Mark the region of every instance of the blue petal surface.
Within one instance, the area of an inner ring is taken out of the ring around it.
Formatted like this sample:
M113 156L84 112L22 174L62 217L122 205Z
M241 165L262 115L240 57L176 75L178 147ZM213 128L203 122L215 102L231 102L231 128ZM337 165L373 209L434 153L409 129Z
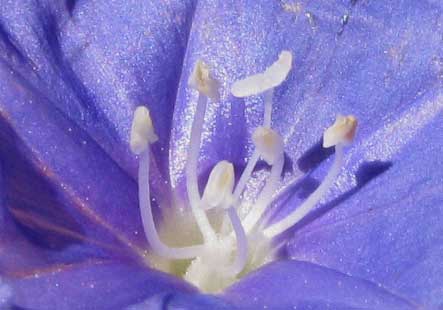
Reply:
M141 303L135 304L124 310L144 310L148 309L153 310L172 309L181 310L185 309L200 310L210 309L217 310L234 310L236 309L232 304L228 303L219 297L212 295L196 294L192 294L181 292L176 292L172 293L164 293L153 296Z
M442 101L440 90L443 73L441 4L434 1L421 2L309 1L290 2L248 1L203 1L198 4L175 110L171 146L171 173L175 181L181 179L196 93L185 85L196 59L202 58L211 65L224 87L221 103L210 106L205 129L202 172L219 159L228 159L241 166L251 149L250 134L261 121L262 107L260 98L238 100L229 95L229 87L234 80L262 70L274 60L283 48L294 52L294 72L275 94L274 125L284 137L294 170L311 171L318 166L310 177L320 179L326 172L328 164L308 160L306 167L297 166L297 159L316 146L324 129L338 112L356 114L362 124L356 146L348 152L346 172L318 211L290 234L288 256L318 264L283 262L266 267L229 290L226 296L240 305L255 306L254 300L247 304L243 294L255 289L261 306L280 300L286 304L314 308L326 305L362 307L367 303L359 296L367 296L368 300L394 308L417 302L422 305L440 305L442 269L435 263L442 253L441 196L441 161L434 155L441 146L441 124L433 120L441 115ZM157 74L172 64L181 64L188 28L171 26L171 15L178 19L176 24L189 25L189 13L166 15L166 28L179 38L142 36L142 48L135 45L137 35L132 36L131 17L137 13L145 25L153 21L131 2L122 8L115 2L79 2L69 10L53 4L7 1L1 10L0 47L8 52L0 65L1 148L6 167L7 203L13 202L15 208L8 206L16 220L29 226L36 225L35 216L42 214L60 229L57 219L68 223L70 234L117 245L123 244L136 252L144 248L132 243L140 229L133 180L135 162L128 152L126 143L133 106L146 98L158 99L158 110L153 106L154 118L158 119L161 139L167 142L174 91L180 72L172 68L163 81ZM303 293L303 284L292 279L303 276L318 285L324 277L335 292L330 296L313 284L304 292L317 298L306 300L303 295L278 293L282 286L265 286L280 276ZM161 171L165 170L167 149L160 145L157 154ZM349 292L357 283L354 299L335 283L343 278ZM299 199L292 197L279 216L295 208ZM163 34L165 25L160 22L150 30ZM154 77L147 81L139 75L150 70ZM67 206L62 213L52 213L58 204ZM30 184L23 193L17 190L17 184ZM181 46L166 56L169 44ZM147 62L142 61L145 51L154 52ZM158 2L148 2L145 10L155 9ZM160 91L146 94L140 85ZM141 54L135 59L128 44ZM190 5L178 12L191 12L194 6ZM15 11L21 11L25 19L15 18ZM27 183L23 180L29 175L36 178ZM118 21L112 27L105 23L110 20ZM160 82L159 89L150 85Z
M31 273L18 275L15 279L10 280L10 284L13 291L12 304L26 309L43 310L72 310L76 309L119 310L157 294L171 292L193 292L192 288L176 278L163 273L123 263L102 261L86 261L79 264L53 266L47 269L35 270Z
M0 99L1 155L4 168L5 204L17 222L36 239L53 238L42 242L53 248L79 242L110 246L123 243L128 250L118 252L137 252L140 256L144 246L136 197L137 189L134 181L136 158L129 152L128 139L134 106L144 104L151 108L158 134L162 142L154 146L157 158L153 181L158 196L167 172L167 147L172 117L172 110L193 8L193 2L99 1L92 2L76 1L26 1L3 1L0 10Z
M8 285L0 278L0 307L5 308L11 304L9 302L12 295L12 291L9 285Z
M284 137L291 172L286 173L283 188L290 197L275 216L280 218L295 208L326 174L332 153L321 149L320 143L323 130L332 123L337 113L351 113L357 116L360 124L355 144L347 150L346 169L329 195L324 198L322 206L285 237L289 244L286 254L293 258L309 261L378 284L421 305L435 307L441 303L443 268L437 263L443 247L441 217L442 208L441 173L441 160L437 154L442 145L441 130L443 70L442 17L443 8L440 2L388 1L383 2L353 1L235 1L201 1L197 7L174 119L179 126L173 132L172 151L175 156L171 174L180 181L185 160L184 153L192 119L189 114L195 107L195 93L186 87L185 82L196 60L201 58L211 65L224 88L221 103L210 105L205 130L201 174L219 159L229 159L241 167L252 147L250 137L252 130L262 122L262 98L235 99L228 93L233 81L261 71L275 60L282 49L290 49L294 56L293 70L289 77L275 93L273 125ZM297 184L291 183L297 171L308 174Z
M159 171L167 175L168 143L177 86L194 6L193 1L62 1L25 1L3 1L0 10L0 46L2 61L10 70L23 75L27 85L22 87L36 89L51 102L51 107L60 111L83 130L127 172L136 177L136 160L127 147L133 109L142 103L151 109L160 141L155 147ZM3 99L1 104L8 104Z
M131 243L141 238L141 226L136 195L137 191L135 182L80 128L58 111L52 108L48 99L36 90L22 86L23 77L14 72L0 69L2 102L8 103L2 106L1 146L0 150L3 164L4 205L20 224L41 238L55 238L47 241L47 246L57 248L57 239L62 239L60 246L69 241L102 244L113 246L125 244L125 248L141 253L137 246ZM69 240L63 240L66 235Z
M297 261L281 261L268 264L260 270L249 275L235 284L226 291L224 296L235 305L242 309L344 309L415 309L416 305L401 297L395 295L371 282L348 276L337 271L309 263Z
M443 165L442 157L437 155L443 144L440 133L443 127L439 118L429 123L426 119L432 116L439 107L443 106L443 96L425 97L418 107L412 108L396 121L389 124L382 128L372 138L363 142L366 146L348 158L348 169L339 180L339 186L334 192L336 198L329 200L322 205L303 223L293 230L292 237L287 250L289 255L294 258L313 262L382 284L385 287L429 307L438 307L442 305L443 269L439 261L443 253L443 227L441 223L443 216L443 170L436 168ZM394 131L402 140L389 140ZM418 132L417 127L423 127Z
M195 289L178 278L151 269L134 261L120 260L115 257L111 260L104 258L95 258L101 252L89 244L68 245L55 249L44 246L40 242L30 239L24 231L13 222L7 209L3 208L0 211L0 308L25 309L41 310L60 309L88 309L119 310L147 299L152 300L151 305L157 307L176 299L181 300L180 294L185 295L184 302L191 306L196 299L195 304L208 304L211 300L194 297ZM52 232L47 232L48 236L53 236ZM157 299L153 296L165 296ZM71 235L66 233L67 238ZM52 241L57 238L51 237Z
M369 136L391 119L398 117L402 112L417 103L417 98L428 92L435 92L442 84L442 39L438 32L442 27L442 6L437 2L418 3L410 1L377 3L361 1L200 1L196 10L174 115L173 138L171 142L172 164L170 168L173 179L180 179L184 165L192 116L196 101L196 92L187 86L187 79L197 59L206 61L222 84L222 102L210 105L208 109L203 142L202 171L219 159L227 159L242 166L252 147L250 136L253 130L262 122L263 107L262 98L254 96L240 100L233 97L229 90L234 81L262 71L277 59L279 53L285 49L292 51L294 57L293 69L288 78L277 90L274 98L273 125L284 137L287 154L295 170L299 158L320 141L324 129L332 123L337 113L354 113L360 121L359 137ZM309 164L304 170L312 168Z

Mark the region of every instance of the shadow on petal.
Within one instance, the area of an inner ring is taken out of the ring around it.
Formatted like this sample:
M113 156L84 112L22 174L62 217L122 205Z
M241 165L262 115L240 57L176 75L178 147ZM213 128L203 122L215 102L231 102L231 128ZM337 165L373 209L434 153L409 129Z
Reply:
M345 201L355 194L365 186L372 180L385 172L392 167L392 162L386 161L373 161L371 162L365 162L361 164L356 174L357 181L357 185L353 188L342 194L335 199L321 206L315 210L303 220L300 223L299 228L303 227L317 218L322 216L328 212L332 209ZM297 229L297 225L293 228Z
M213 295L197 294L178 292L168 292L155 295L140 303L130 306L124 310L141 310L150 309L154 310L171 309L190 309L197 310L201 309L228 310L238 309L220 298Z
M55 250L62 249L79 242L84 235L81 227L73 217L64 209L59 206L63 205L62 197L54 190L53 185L38 172L33 165L29 165L22 154L31 152L30 150L18 151L18 146L16 142L20 139L6 124L6 122L0 122L0 153L2 160L4 183L4 202L6 207L9 211L17 225L30 241L39 246Z
M314 169L333 154L334 154L334 148L323 148L323 140L322 138L304 153L297 161L297 166L301 171L306 173Z
M77 3L77 0L65 0L65 5L68 11L71 16L73 15L73 12Z
M307 215L299 222L286 232L281 235L278 239L283 240L294 234L294 232L301 229L315 220L323 216L337 206L345 201L358 192L371 181L391 168L393 164L389 161L373 161L369 162L363 162L359 167L356 173L357 185L339 196L333 200L320 206ZM318 186L319 182L312 178L307 176L294 187L295 193L293 190L292 194L284 201L289 201L295 194L299 197L304 198L308 197ZM287 253L283 247L279 253L279 256L287 257Z

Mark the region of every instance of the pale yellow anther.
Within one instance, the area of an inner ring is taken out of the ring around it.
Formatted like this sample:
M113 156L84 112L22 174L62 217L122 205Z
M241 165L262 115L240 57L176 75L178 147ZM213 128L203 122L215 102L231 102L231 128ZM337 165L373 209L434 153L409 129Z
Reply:
M292 67L292 52L284 50L280 54L278 60L276 61L263 72L250 76L249 76L244 79L237 81L232 85L231 92L235 97L245 97L259 94L266 91L278 86L285 80L289 73Z
M323 136L323 147L327 148L340 144L346 145L351 143L353 140L356 132L357 124L357 119L352 115L342 116L344 115L337 115L336 119L333 125L326 129Z
M235 178L233 165L229 162L224 160L217 163L214 167L211 172L206 186L204 192L202 200L204 204L205 208L224 207L229 207L231 201Z
M277 132L272 129L264 127L258 127L254 132L252 138L254 144L261 156L269 165L273 165L276 159L283 153L284 147L283 140L281 136Z
M149 143L153 143L158 140L158 136L155 133L149 110L145 106L140 106L135 109L132 125L130 140L130 145L131 151L135 154L140 154L145 151Z
M218 81L211 76L209 68L207 64L200 60L198 60L190 77L188 82L190 86L197 90L201 93L215 101L219 100L219 85Z

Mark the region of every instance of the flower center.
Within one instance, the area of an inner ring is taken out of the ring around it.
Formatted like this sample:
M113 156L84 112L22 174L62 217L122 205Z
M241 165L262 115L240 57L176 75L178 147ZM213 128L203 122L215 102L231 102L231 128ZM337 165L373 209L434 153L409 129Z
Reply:
M135 111L131 132L130 146L132 151L139 156L139 171L138 178L140 211L146 237L157 260L155 264L161 270L162 261L172 262L167 271L180 275L205 292L218 292L235 281L241 276L275 258L275 249L272 245L272 239L287 230L309 213L327 192L340 172L343 160L343 146L351 142L355 134L357 122L354 116L337 116L336 122L324 132L323 147L335 147L335 159L331 169L321 184L298 208L276 223L267 226L264 217L265 211L273 201L282 174L284 161L284 146L282 137L271 128L273 92L286 78L292 66L292 54L288 51L283 51L276 62L263 72L235 82L230 90L235 97L255 96L265 94L263 124L254 131L252 138L255 149L236 185L233 165L227 161L221 161L213 167L202 196L199 191L197 170L204 118L207 104L219 100L218 82L212 78L208 67L205 63L198 61L188 83L199 93L196 111L191 130L190 144L188 149L186 169L186 181L188 201L193 220L188 219L189 215L174 214L166 216L160 232L156 228L152 213L149 186L150 145L158 140L148 108L138 107ZM237 211L243 206L242 194L260 157L271 167L267 180L248 213L240 218ZM172 231L175 239L180 238L184 230L195 231L187 242L195 245L179 246L172 246L165 243Z

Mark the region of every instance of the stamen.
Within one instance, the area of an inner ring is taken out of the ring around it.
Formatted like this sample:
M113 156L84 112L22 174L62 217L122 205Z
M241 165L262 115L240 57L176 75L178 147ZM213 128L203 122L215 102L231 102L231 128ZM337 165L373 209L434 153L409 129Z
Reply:
M254 144L261 156L269 165L273 165L276 159L282 154L284 150L284 146L283 141L280 135L272 129L263 127L258 127L254 132L252 138Z
M265 92L264 109L264 117L263 126L266 128L270 128L271 126L272 117L271 119L272 114L273 96L274 92L273 87Z
M333 165L325 178L318 188L314 191L302 205L282 220L272 225L264 230L264 235L269 238L272 238L287 230L298 222L310 212L315 206L327 193L332 186L340 171L343 163L343 146L351 142L355 134L357 122L354 116L348 116L344 117L339 115L334 124L325 131L323 139L325 145L331 145L331 143L335 143L335 157Z
M248 161L246 166L242 173L238 182L235 187L234 192L232 196L232 204L233 208L237 209L240 203L239 199L244 190L249 179L251 178L253 170L257 163L260 156L259 152L255 149L251 157ZM228 233L229 230L228 217L225 216L222 223L221 230L222 233Z
M284 155L282 151L277 158L273 163L269 177L256 202L251 210L242 223L246 232L249 233L255 226L262 216L268 206L272 202L273 194L276 190L283 170L284 160Z
M250 232L262 216L267 207L272 200L272 196L276 189L282 173L284 161L284 150L283 141L280 135L272 129L264 127L258 127L255 131L252 138L257 152L268 164L272 166L270 175L254 206L244 220L243 223L246 232Z
M290 51L282 51L279 56L279 59L275 62L263 73L257 74L235 82L231 89L232 94L237 97L245 97L251 95L259 94L261 92L265 91L263 127L270 128L271 124L273 97L273 88L281 84L286 78L292 66L292 55ZM238 204L238 200L244 189L248 180L251 178L252 172L262 152L256 149L247 164L239 180L234 192L233 197L234 205ZM272 79L275 83L269 82L265 82Z
M253 134L253 141L255 145L255 149L244 170L235 188L232 198L234 208L237 209L238 205L240 204L239 199L249 179L251 178L253 171L261 155L268 164L273 165L278 157L283 153L283 142L280 136L274 130L263 127L258 127ZM264 189L258 201L262 201L259 205L259 210L265 209L267 205L272 199L272 194L267 194L268 191L274 191L283 167L283 155L281 162L277 164L275 168L271 169L271 180L267 188L265 184L266 192ZM256 224L256 216L261 216L263 211L257 211L257 213L250 221ZM222 231L227 231L227 221L225 217L222 226ZM265 192L266 198L260 199ZM247 229L248 233L251 229Z
M154 132L149 110L145 106L140 106L135 109L132 125L130 140L130 147L133 153L138 155L145 151L149 143L153 143L158 140L158 136Z
M236 81L233 85L231 89L232 94L236 97L245 97L259 94L265 91L273 88L281 84L286 78L292 66L292 55L290 51L282 51L279 56L278 60L275 62L262 73L250 76L242 80Z
M248 260L248 240L246 234L236 210L232 205L232 193L234 177L232 164L227 162L221 162L225 166L230 168L225 169L221 174L226 174L225 176L221 176L216 182L221 181L221 183L230 184L227 186L222 185L223 189L218 193L225 198L221 200L219 197L215 197L218 192L214 192L214 207L219 207L227 209L227 214L235 234L237 248L235 261L231 264L227 266L219 266L218 268L222 271L232 276L235 276L243 270ZM226 249L229 249L233 246L231 236L227 236L227 238L223 241L227 242ZM214 253L214 255L224 255L220 254ZM214 167L213 172L217 169ZM229 254L229 250L225 251ZM219 175L221 175L217 172L215 173Z
M230 207L228 210L228 215L235 233L237 242L237 249L236 258L234 262L230 268L232 274L236 275L241 272L244 268L247 262L248 258L248 242L247 238L246 233L243 227L240 219L234 207Z
M205 209L209 209L220 206L227 209L232 202L232 193L234 185L234 169L232 163L225 161L221 161L216 164L212 170L203 194L202 202Z
M212 170L210 175L203 195L202 202L207 209L217 207L227 209L228 216L236 236L237 244L237 253L236 258L233 264L227 267L220 266L219 268L224 269L226 272L235 276L242 271L246 264L248 256L248 247L246 234L236 211L234 207L232 207L232 194L235 176L234 175L234 166L229 162L224 160L217 163ZM229 243L231 239L228 238ZM227 245L228 248L231 245Z
M233 198L234 204L237 204L238 200L244 189L248 180L251 178L253 170L255 167L261 154L263 154L262 150L257 149L257 143L254 142L256 148L253 153L251 157L248 161L246 166L236 186L234 191ZM265 104L264 123L263 127L258 128L270 128L272 111L272 98L273 90L268 90L265 95ZM260 130L256 129L253 135L253 139L254 141L254 136L257 132L256 140L260 140L259 136L263 134L267 129ZM281 145L283 149L283 143L281 139ZM279 148L276 144L274 148ZM276 142L279 139L275 139Z
M211 77L210 72L208 65L200 60L198 60L190 77L188 82L190 86L211 99L211 100L215 101L219 100L219 82Z
M200 195L198 187L197 165L200 149L202 131L208 96L215 101L219 98L218 88L218 83L210 77L208 66L199 60L189 80L189 85L199 91L199 95L195 114L191 130L190 144L187 157L186 172L187 192L193 214L201 232L206 242L211 242L215 240L216 236L203 209L199 207L200 203Z
M152 249L157 255L173 259L187 259L197 257L203 250L203 246L193 246L178 248L172 248L166 245L161 241L155 226L151 207L149 181L150 155L149 144L156 141L151 137L156 137L148 109L144 107L140 107L135 110L131 136L131 145L134 140L133 137L136 136L136 141L135 148L131 148L135 154L140 155L139 169L138 173L139 199L140 210L145 234Z
M357 123L357 119L352 115L345 116L337 115L336 120L333 125L326 130L323 137L323 147L326 148L336 145L340 143L344 145L348 145L353 141L356 131Z
M219 83L211 77L209 68L205 63L198 61L188 81L189 85L198 91L198 98L190 135L190 143L187 154L186 172L186 182L188 198L193 215L204 240L203 244L184 247L171 247L162 242L155 225L152 212L149 183L150 155L150 144L158 140L148 109L144 107L138 107L135 112L131 130L130 146L133 153L140 156L138 178L140 211L146 237L154 254L171 259L192 259L191 263L185 262L176 263L167 262L167 269L183 276L187 280L206 292L218 292L238 279L240 273L257 268L274 257L272 238L285 231L306 216L329 190L340 171L343 163L343 147L352 142L356 131L357 121L355 117L338 115L334 124L324 132L323 147L335 146L335 158L331 168L323 182L308 198L302 205L282 220L264 229L266 221L264 213L273 200L282 174L284 162L284 146L282 137L271 128L274 88L282 83L287 77L292 66L292 54L288 51L282 51L276 61L262 73L251 76L234 83L231 90L234 96L243 97L264 93L264 107L263 124L254 131L252 138L255 148L234 190L235 177L233 164L227 161L220 161L213 167L202 195L199 192L197 167L201 144L204 119L209 98L212 102L219 100ZM236 209L241 203L240 198L260 157L271 166L270 174L253 206L241 221ZM222 226L216 234L206 214L206 209L223 208L210 215L223 216ZM166 216L167 223L175 222Z
M249 213L244 222L246 231L249 232L255 225L262 215L268 205L272 200L272 195L276 188L283 168L284 159L283 154L283 142L280 136L270 128L272 119L273 89L285 80L292 66L292 54L288 51L282 51L279 56L279 59L275 62L262 73L257 74L235 82L231 89L232 94L237 97L244 97L265 92L264 107L264 115L263 126L256 129L253 135L253 141L255 145L255 150L244 171L235 189L233 197L234 206L237 206L239 197L243 191L246 184L260 156L269 164L273 166L271 170L271 175L257 201L256 205Z
M241 176L235 188L233 195L233 200L235 204L237 202L245 187L247 182L251 177L253 170L255 166L258 161L260 154L257 150L254 150L254 151L245 168L243 171Z

